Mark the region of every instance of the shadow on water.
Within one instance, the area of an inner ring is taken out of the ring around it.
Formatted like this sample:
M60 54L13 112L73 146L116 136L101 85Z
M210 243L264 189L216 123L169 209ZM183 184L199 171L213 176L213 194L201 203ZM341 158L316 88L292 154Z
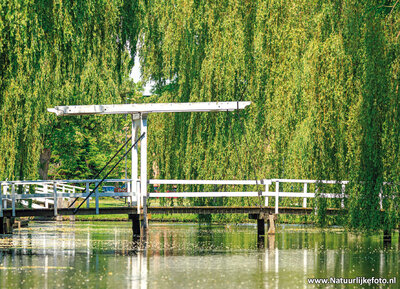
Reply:
M253 288L301 288L308 287L307 278L324 278L332 276L350 278L361 276L390 278L399 275L398 241L388 245L383 243L380 235L370 236L351 234L338 229L328 231L296 226L286 226L275 235L266 235L262 240L262 247L257 239L256 229L253 225L210 226L187 224L152 224L146 233L132 240L131 228L128 223L34 223L19 234L0 236L0 288L54 288L58 286L66 288L174 288L181 287L204 288L220 288L221 283L228 287Z

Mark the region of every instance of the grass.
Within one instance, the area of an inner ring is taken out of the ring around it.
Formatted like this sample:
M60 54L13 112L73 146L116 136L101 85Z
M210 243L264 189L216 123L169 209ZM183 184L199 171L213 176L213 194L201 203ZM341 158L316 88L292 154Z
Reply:
M105 215L76 215L75 218L76 221L127 221L129 217L125 214L114 214L112 215L109 214ZM129 204L125 203L125 199L115 199L111 197L108 197L104 198L100 198L99 201L99 206L104 208L107 207L107 208L114 207L120 207L129 206L127 205ZM95 202L93 199L89 204L90 209L91 208L95 208ZM84 199L78 199L77 204L80 204L83 200ZM86 208L86 204L82 204L82 208ZM67 217L66 215L65 219L69 219L68 215Z

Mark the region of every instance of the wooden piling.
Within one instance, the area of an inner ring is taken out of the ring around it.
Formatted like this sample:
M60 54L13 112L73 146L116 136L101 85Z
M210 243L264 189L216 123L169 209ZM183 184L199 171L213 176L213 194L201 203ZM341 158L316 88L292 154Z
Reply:
M257 228L258 236L265 236L265 222L264 218L258 218L257 221Z
M144 220L143 215L137 214L129 214L128 217L130 218L128 219L132 221L132 229L133 235L134 237L141 236L145 228L144 225Z
M265 215L264 213L260 213L258 214L249 214L249 218L252 219L256 219L257 221L257 242L258 248L260 248L261 249L265 247Z
M14 220L14 218L4 217L0 217L0 234L11 234L12 232Z
M268 216L268 228L269 226L268 233L269 235L274 234L275 234L275 224L276 216L275 214L271 214L269 215Z
M384 243L390 243L391 241L391 231L386 229L384 229L383 234L383 239Z
M4 227L5 217L0 217L0 234L4 234L4 230L5 232Z

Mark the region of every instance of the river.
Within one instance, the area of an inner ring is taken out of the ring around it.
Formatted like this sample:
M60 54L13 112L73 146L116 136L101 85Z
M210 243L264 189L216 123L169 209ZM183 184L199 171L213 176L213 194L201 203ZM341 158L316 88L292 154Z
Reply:
M138 247L133 244L131 228L129 222L95 222L91 223L75 222L30 222L29 227L16 230L13 235L0 236L0 288L174 288L314 288L312 284L308 284L308 278L354 278L358 277L373 278L391 278L399 276L399 248L397 234L390 245L383 244L381 234L371 235L349 233L340 228L318 229L308 226L280 225L276 235L266 237L264 247L260 248L257 238L256 226L250 224L236 225L212 225L151 223L146 242ZM366 286L332 284L323 288L362 288ZM400 280L396 280L397 284L391 287L396 288Z

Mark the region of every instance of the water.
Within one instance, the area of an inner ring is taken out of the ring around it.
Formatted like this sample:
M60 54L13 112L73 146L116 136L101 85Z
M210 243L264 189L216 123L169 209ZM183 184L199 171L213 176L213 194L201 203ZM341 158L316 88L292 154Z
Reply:
M201 288L315 288L307 283L307 278L318 278L337 277L350 278L361 277L390 278L399 276L399 251L397 235L390 246L384 246L381 234L369 236L347 233L340 229L320 230L309 227L293 226L280 226L277 234L266 238L265 248L258 248L255 225L201 226L194 224L159 224L151 223L146 246L135 248L132 243L130 224L122 222L70 223L36 222L11 235L0 238L0 288ZM351 285L331 285L323 288L362 288L367 286ZM397 289L399 281L391 287Z

